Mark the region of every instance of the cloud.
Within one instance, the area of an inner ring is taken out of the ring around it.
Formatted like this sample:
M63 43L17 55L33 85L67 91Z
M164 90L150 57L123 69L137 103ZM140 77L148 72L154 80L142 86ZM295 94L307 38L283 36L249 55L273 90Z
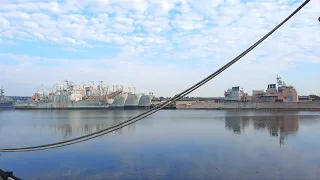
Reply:
M78 51L74 48L70 47L63 48L65 49L63 50L68 51L74 52Z
M147 91L158 91L157 93L169 96L192 84L238 55L280 22L303 2L284 0L279 1L267 0L258 1L220 0L213 1L205 0L176 0L172 1L138 0L130 1L126 0L68 1L46 1L19 0L15 1L3 1L0 10L0 57L1 69L7 78L2 77L3 82L18 84L24 82L26 86L33 87L39 82L55 83L54 81L68 77L74 81L83 77L94 79L108 79L120 84L130 83L138 84L136 88ZM320 77L320 73L313 68L320 65L320 54L318 46L320 42L320 32L318 19L320 6L319 1L311 1L308 5L276 32L244 58L208 85L194 93L198 95L211 96L222 95L223 90L233 85L245 86L247 90L265 88L266 84L274 82L274 77L279 73L291 80L305 78ZM307 88L312 80L295 81L300 93L308 94L315 92L320 94L320 87ZM27 78L30 73L30 79L39 78L35 82ZM14 88L9 87L10 91L15 92ZM41 52L37 47L41 45ZM47 73L49 71L57 73Z

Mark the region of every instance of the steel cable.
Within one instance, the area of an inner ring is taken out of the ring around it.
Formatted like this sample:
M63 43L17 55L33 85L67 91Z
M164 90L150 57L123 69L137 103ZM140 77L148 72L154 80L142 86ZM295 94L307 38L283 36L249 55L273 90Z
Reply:
M307 0L303 3L293 12L284 20L259 40L250 47L228 63L226 64L218 70L196 84L184 91L163 103L154 107L147 111L135 117L125 121L116 125L99 131L86 135L72 139L60 142L49 144L30 147L18 148L12 148L0 149L0 152L16 152L33 151L49 149L65 146L85 141L101 136L122 128L138 121L158 111L164 107L180 99L193 91L209 81L218 75L239 60L256 47L285 23L299 11L307 4L312 0Z

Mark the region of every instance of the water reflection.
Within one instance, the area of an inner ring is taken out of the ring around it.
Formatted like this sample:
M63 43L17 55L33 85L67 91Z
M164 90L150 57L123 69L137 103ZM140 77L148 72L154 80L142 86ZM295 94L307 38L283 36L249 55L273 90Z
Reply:
M50 130L54 135L59 135L64 139L70 138L71 137L77 134L82 135L93 133L107 128L112 126L115 124L48 124L44 125L34 124L33 127L34 129L42 131ZM135 130L135 124L130 124L129 126L125 127L130 132L134 132ZM116 130L113 132L117 135L121 135L123 133L123 129L125 128L121 128Z
M145 111L145 110L124 111L122 110L98 111L92 111L80 110L78 111L59 111L51 112L39 111L27 112L33 120L33 128L42 131L50 130L53 134L58 135L65 139L75 135L77 136L81 135L88 134L102 130L120 123L133 117ZM131 132L135 130L134 124L129 125L131 126L125 127ZM114 132L118 135L122 134L123 129L119 129Z
M240 135L251 128L255 131L263 131L268 132L271 137L279 137L279 141L280 145L284 145L284 141L290 136L295 135L299 130L300 117L304 121L313 122L320 116L306 115L302 115L298 112L265 114L250 112L251 113L246 113L235 111L226 111L224 115L225 128L230 132L230 131L234 134ZM106 113L99 113L80 111L71 111L62 113L57 117L49 117L55 114L52 113L48 116L43 116L33 117L33 119L55 119L66 120L52 123L54 124L43 124L41 123L33 124L33 128L41 131L44 130L50 130L53 134L58 135L65 139L75 135L81 135L88 134L102 130L115 125L128 119L142 112L139 111L110 111ZM136 123L125 126L125 130L129 132L134 132ZM220 119L221 117L213 115L210 119L214 125L218 125L215 121ZM121 135L124 129L122 128L115 131L115 135ZM141 121L141 125L146 125L147 121ZM185 121L183 123L191 123Z
M296 134L299 130L299 123L300 117L298 113L292 113L290 114L276 114L272 116L245 116L240 114L234 115L236 114L228 115L225 118L225 126L227 130L231 131L235 134L240 134L245 131L245 129L249 127L250 123L252 123L255 131L265 131L267 130L272 137L279 137L279 142L280 146L284 145L285 140L290 136L292 136Z
M229 130L236 134L240 134L244 131L246 127L248 127L250 123L250 117L242 116L229 116L225 117L225 127Z
M296 179L315 179L319 177L320 157L318 151L320 144L318 140L320 124L320 112L286 113L268 112L204 111L160 111L149 118L112 133L112 137L104 137L103 141L99 140L46 151L23 153L2 153L0 157L1 169L12 170L24 179L107 179L159 179ZM138 111L125 111L121 112L103 111L96 112L92 111L53 112L39 111L17 111L13 114L8 113L1 117L0 122L1 129L0 134L0 140L2 147L30 146L60 141L61 137L68 138L94 132L111 126L138 114ZM280 149L278 144L287 146ZM24 143L20 144L22 136ZM114 137L115 133L121 136ZM289 143L286 139L290 139Z

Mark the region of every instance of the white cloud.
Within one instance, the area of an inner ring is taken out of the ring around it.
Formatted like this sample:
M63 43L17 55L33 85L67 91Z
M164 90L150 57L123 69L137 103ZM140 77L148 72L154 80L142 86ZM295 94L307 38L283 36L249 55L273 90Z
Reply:
M130 24L130 26L133 22L133 20L129 18L121 17L116 17L115 20L122 23L126 24Z
M42 43L62 46L61 53L67 51L81 54L78 48L92 48L86 52L94 54L99 53L98 57L107 57L108 63L113 65L115 70L106 70L120 76L114 77L114 81L136 83L150 91L161 89L166 84L173 88L165 92L158 92L167 95L178 92L189 85L239 54L281 21L299 5L301 1L294 3L284 0L274 2L267 0L247 2L242 2L238 0L183 0L165 0L161 1L151 0L101 0L93 1L87 0L79 1L73 0L67 1L45 2L26 0L13 2L3 1L0 10L0 47L4 46L10 42L21 45L25 42ZM264 87L276 73L287 73L291 71L300 73L297 66L302 63L312 63L319 67L320 57L319 47L320 41L320 32L318 20L320 5L320 1L311 1L306 7L256 49L214 81L220 84L218 88L212 84L197 92L208 96L212 94L219 95L230 86L230 82L236 82L251 89ZM105 77L105 68L95 66L104 61L98 58L90 58L83 60L76 58L71 60L52 58L43 58L26 54L20 56L11 54L9 58L25 59L17 65L10 65L4 62L8 55L0 57L1 68L13 82L21 82L18 77L22 76L26 77L30 70L24 67L34 66L32 78L36 78L37 75L49 71L49 67L37 67L36 60L59 64L52 69L62 75L50 74L50 78L41 81L51 82L69 76L63 72L72 67L80 67L70 78L82 77L85 73L89 73L92 79ZM112 46L120 52L116 55L109 55L104 51ZM172 64L174 72L164 69L170 66L161 67L165 64ZM312 93L306 88L301 88L302 93ZM180 85L175 84L182 77L184 82ZM241 81L237 75L230 72L236 72L241 75ZM304 82L296 82L301 86L305 86ZM34 83L25 78L23 82ZM54 53L47 56L55 57ZM162 77L164 70L167 74ZM115 61L122 61L118 65ZM148 77L142 73L147 72ZM318 72L314 76L320 76ZM143 83L149 83L146 87ZM147 64L151 62L155 65Z
M5 18L10 21L21 21L28 20L30 17L30 15L26 13L18 11L15 11L11 12L5 12L0 14Z

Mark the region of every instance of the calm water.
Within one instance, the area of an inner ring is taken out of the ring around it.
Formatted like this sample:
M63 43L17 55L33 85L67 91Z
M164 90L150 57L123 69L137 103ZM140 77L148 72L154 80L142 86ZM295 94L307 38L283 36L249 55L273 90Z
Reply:
M42 151L21 153L0 153L0 168L9 171L24 179L149 179L273 179L320 179L320 112L277 112L221 111L163 110L145 119L111 134L89 141L61 148ZM64 140L97 131L125 120L138 114L143 111L91 111L0 111L0 148L22 147L54 142Z

